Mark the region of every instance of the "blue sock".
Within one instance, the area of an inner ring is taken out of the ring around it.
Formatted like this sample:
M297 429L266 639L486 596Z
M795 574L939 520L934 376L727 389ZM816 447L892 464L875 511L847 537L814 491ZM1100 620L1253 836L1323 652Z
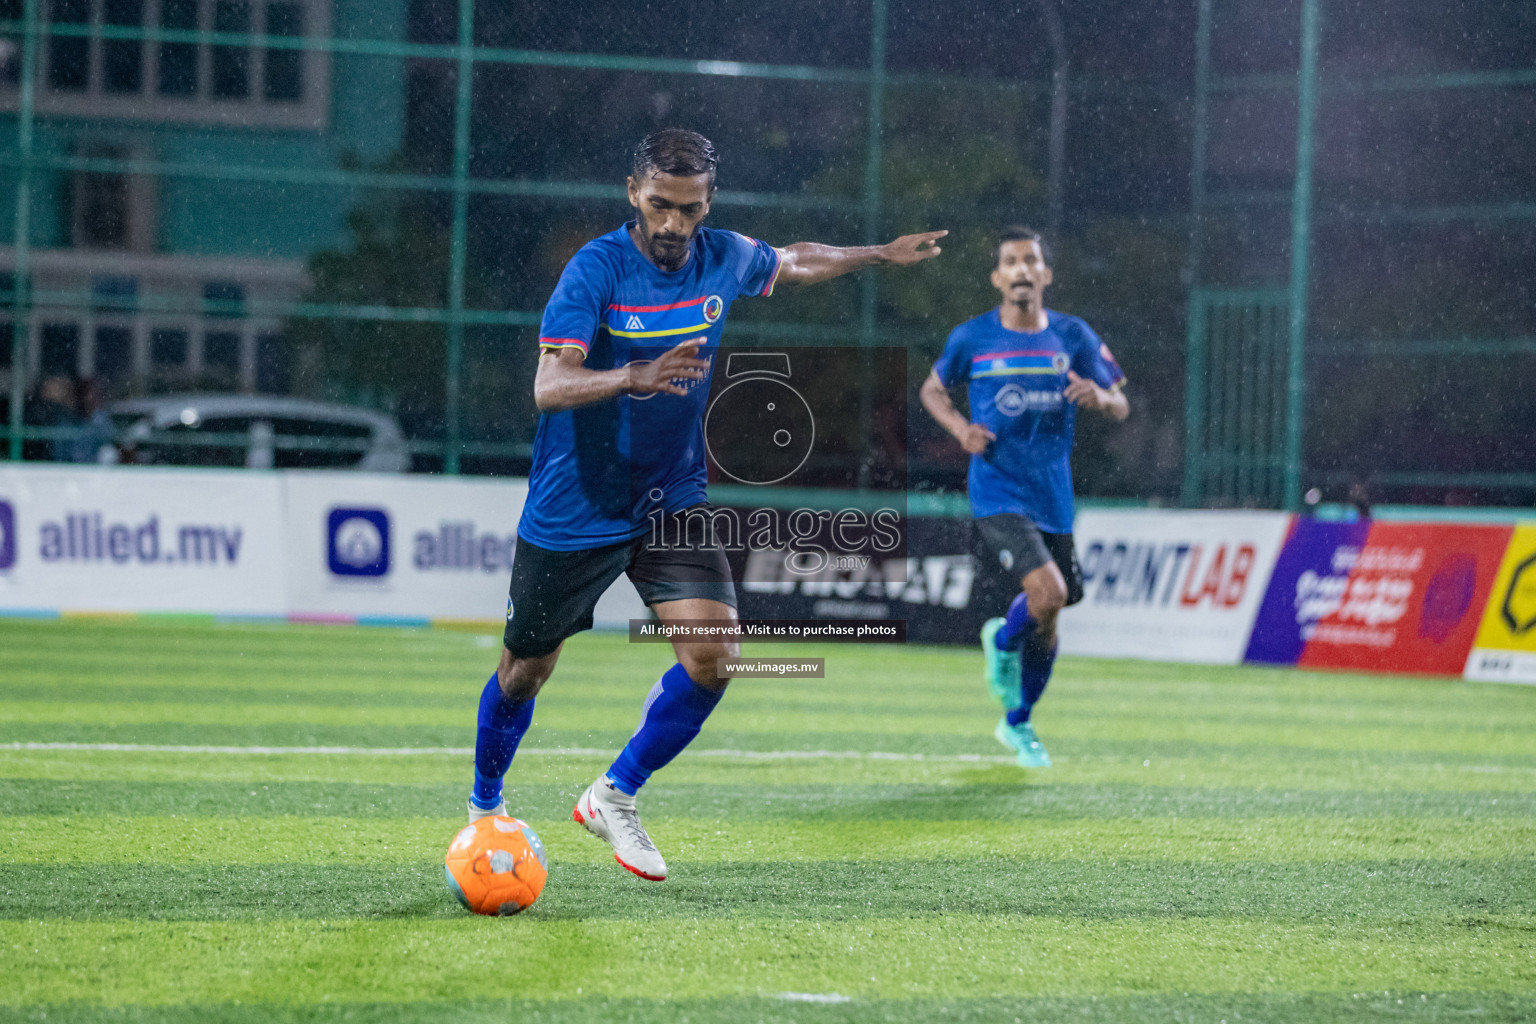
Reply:
M1039 701L1049 682L1057 652L1057 644L1053 641L1048 648L1032 635L1024 644L1021 661L1022 693L1023 702L1019 708L1009 711L1007 717L1010 724L1015 725L1029 721L1033 706Z
M479 704L475 759L475 782L471 799L481 809L493 808L501 801L504 776L511 764L520 741L530 726L535 702L532 698L520 701L509 700L502 692L497 674L493 672L482 694Z
M633 796L655 771L665 766L692 741L722 696L723 691L713 691L697 684L680 664L676 664L664 674L651 690L643 707L640 725L606 775L620 791Z
M1016 650L1022 638L1032 632L1036 628L1037 622L1030 614L1028 604L1027 595L1021 592L1014 598L1007 611L1004 626L995 634L994 643L999 650Z

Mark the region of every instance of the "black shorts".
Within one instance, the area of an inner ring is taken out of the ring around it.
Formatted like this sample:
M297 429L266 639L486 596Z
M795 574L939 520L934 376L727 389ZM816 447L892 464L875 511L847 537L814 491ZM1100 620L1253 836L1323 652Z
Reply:
M622 572L628 575L646 606L684 599L708 599L736 607L737 603L729 562L717 539L685 546L657 547L648 533L635 539L593 549L557 552L518 538L511 575L504 645L517 658L535 658L553 653L566 638L593 627L593 611L599 598Z
M1031 572L1051 562L1058 566L1066 583L1068 606L1078 603L1084 598L1084 583L1071 533L1051 533L1043 531L1032 521L1023 515L1004 513L974 520L984 571L1006 575L1010 584L1009 590L1016 590L1020 581Z

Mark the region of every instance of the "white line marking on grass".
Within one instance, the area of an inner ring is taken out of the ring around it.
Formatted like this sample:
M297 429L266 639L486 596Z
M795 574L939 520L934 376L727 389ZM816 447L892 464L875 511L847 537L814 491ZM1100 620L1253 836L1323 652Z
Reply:
M253 755L424 756L470 757L475 754L471 747L425 747L383 748L336 746L242 746L45 742L0 743L0 750ZM760 751L733 749L686 750L684 756L742 760L861 760L948 763L1014 763L1013 757L973 754L938 754L815 750L809 751ZM534 756L610 757L615 753L612 749L569 747L546 748L527 747L519 749L519 754Z
M778 995L779 999L788 1001L835 1004L848 1003L852 1001L851 997L833 993L822 994L810 993L785 992Z

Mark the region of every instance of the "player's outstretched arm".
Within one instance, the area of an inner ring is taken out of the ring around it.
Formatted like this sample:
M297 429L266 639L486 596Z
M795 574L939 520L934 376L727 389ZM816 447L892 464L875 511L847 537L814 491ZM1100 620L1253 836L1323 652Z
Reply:
M920 389L920 398L925 408L935 420L960 442L965 451L971 454L981 454L996 437L992 431L983 425L971 422L957 410L937 373L931 373Z
M677 382L684 380L701 380L708 369L710 360L698 357L699 347L708 339L700 337L681 342L655 360L637 361L615 369L598 371L583 366L584 354L573 347L543 352L539 360L534 385L535 404L541 413L559 412L611 399L623 394L687 394L687 389Z
M935 242L949 233L942 230L902 236L881 246L839 247L807 242L802 242L778 249L783 260L776 280L780 284L801 285L818 283L869 266L908 266L937 256L942 251Z

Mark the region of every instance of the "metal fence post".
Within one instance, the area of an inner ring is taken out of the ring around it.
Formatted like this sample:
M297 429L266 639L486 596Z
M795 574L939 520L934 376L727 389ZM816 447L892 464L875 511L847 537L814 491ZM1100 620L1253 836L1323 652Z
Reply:
M1301 56L1298 74L1298 118L1296 166L1293 188L1291 226L1291 256L1289 294L1289 353L1287 380L1284 504L1287 509L1295 511L1301 507L1301 483L1304 403L1305 393L1305 350L1315 118L1317 99L1317 55L1321 0L1303 0L1301 30Z
M874 245L880 242L883 111L885 85L887 0L872 0L872 27L871 31L868 134L863 192L862 231L864 245ZM862 489L868 484L869 462L864 456L868 453L872 439L871 420L873 412L873 355L869 350L875 343L878 290L878 276L872 269L861 274L861 295L859 337L860 355L860 432L858 486Z
M12 300L12 347L8 453L11 461L20 461L23 449L23 423L30 315L29 279L31 183L33 154L34 83L37 37L37 0L24 0L24 29L17 133L20 161L14 222L15 233Z
M473 90L473 32L476 0L460 0L459 11L452 186L453 199L450 250L449 310L445 362L445 431L444 472L451 475L459 474L462 442L461 382L463 362L464 325L464 300L467 250L467 217L470 133Z
M1195 73L1192 120L1191 213L1186 275L1189 292L1187 307L1184 477L1180 503L1186 507L1198 507L1204 500L1203 461L1206 363L1205 354L1205 308L1200 300L1201 268L1209 107L1212 0L1198 0Z

